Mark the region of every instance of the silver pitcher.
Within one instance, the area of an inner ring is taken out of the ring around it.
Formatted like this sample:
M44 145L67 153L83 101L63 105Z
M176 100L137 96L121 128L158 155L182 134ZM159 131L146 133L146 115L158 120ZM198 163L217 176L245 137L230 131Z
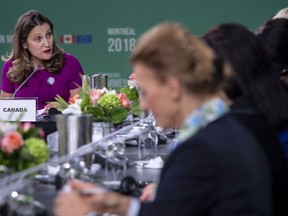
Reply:
M100 89L104 88L104 87L108 89L108 75L106 74L91 74L89 75L85 75L84 74L83 79L85 79L88 86L92 89Z
M72 154L80 147L92 141L92 132L93 132L92 128L93 118L91 114L69 114L67 115L56 115L56 121L57 129L59 134L58 149L58 156L60 157L68 154ZM90 159L87 158L84 159L88 167L91 163Z
M108 75L106 74L95 74L91 75L91 88L94 89L101 89L105 87L106 88L108 88Z

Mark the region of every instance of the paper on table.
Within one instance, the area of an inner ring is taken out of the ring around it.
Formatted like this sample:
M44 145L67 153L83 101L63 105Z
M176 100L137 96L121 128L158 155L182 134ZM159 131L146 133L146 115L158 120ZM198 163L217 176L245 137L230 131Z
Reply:
M37 115L40 116L46 113L46 109L45 108L37 110Z

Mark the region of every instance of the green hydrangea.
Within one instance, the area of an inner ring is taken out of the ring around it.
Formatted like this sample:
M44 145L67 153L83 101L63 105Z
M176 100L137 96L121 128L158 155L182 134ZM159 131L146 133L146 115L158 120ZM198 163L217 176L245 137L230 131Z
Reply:
M41 139L33 137L32 137L25 140L25 146L27 149L29 153L34 159L37 164L43 163L47 161L49 157L49 152L46 145L45 141Z
M98 104L102 106L103 108L107 109L121 106L120 100L119 99L115 94L111 94L107 93L108 94L105 94L99 99Z

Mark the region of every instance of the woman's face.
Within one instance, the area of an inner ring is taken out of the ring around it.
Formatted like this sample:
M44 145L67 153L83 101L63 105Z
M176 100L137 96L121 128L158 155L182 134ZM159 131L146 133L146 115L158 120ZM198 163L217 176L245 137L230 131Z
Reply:
M29 51L33 57L33 62L36 66L37 65L41 64L42 60L47 60L51 59L53 51L53 35L50 26L46 23L34 27L31 32L30 32L26 41L23 45L24 48L29 50Z
M171 91L171 86L166 82L160 82L155 75L155 72L150 68L145 65L140 63L136 63L133 68L133 70L135 73L137 84L141 91L141 108L146 110L150 110L154 115L158 126L165 128L170 128L175 127L175 123L178 122L177 119L178 105L173 98Z

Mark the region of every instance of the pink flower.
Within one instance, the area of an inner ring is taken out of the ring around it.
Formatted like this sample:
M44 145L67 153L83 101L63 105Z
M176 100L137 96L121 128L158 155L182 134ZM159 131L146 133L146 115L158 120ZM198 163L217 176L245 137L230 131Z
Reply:
M118 97L120 101L122 107L125 108L129 108L130 106L130 102L126 95L124 93L120 93L119 95L118 93Z
M135 74L133 73L129 76L129 80L135 80Z
M103 91L99 89L92 89L90 92L90 99L92 104L95 105L96 105L96 104L101 97L103 93Z
M39 134L40 138L45 138L45 134L44 130L40 129Z
M24 132L28 132L30 129L34 127L34 125L29 122L24 122L26 123L22 123L20 127L21 127Z
M20 133L16 131L10 131L6 133L5 132L3 139L2 138L1 148L3 151L9 154L12 154L14 151L19 149L24 143L24 141Z

